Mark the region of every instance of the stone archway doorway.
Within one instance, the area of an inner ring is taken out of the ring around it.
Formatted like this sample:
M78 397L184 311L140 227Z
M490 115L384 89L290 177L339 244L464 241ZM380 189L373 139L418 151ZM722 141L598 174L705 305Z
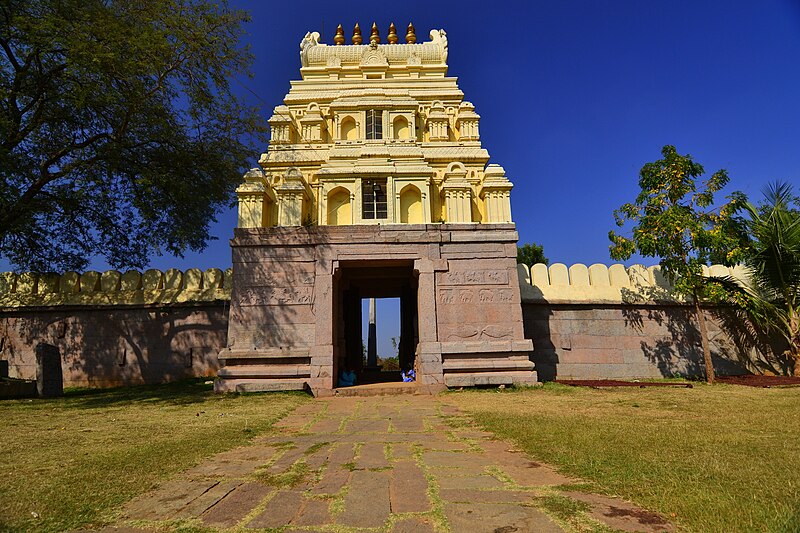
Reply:
M414 367L419 338L417 305L418 283L413 260L371 260L367 261L341 261L334 279L333 320L334 336L333 378L335 388L340 371L346 367L356 371L362 384L381 381L400 380L399 371L392 375L365 368L363 347L367 341L362 335L362 300L369 298L398 298L400 302L400 336L398 344L398 356L400 368Z

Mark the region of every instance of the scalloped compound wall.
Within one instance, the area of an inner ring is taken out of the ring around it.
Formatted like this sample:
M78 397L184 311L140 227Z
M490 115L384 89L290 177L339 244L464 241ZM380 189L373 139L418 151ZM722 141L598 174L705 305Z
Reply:
M156 270L120 272L116 271L54 274L20 273L0 273L0 359L9 360L9 372L12 377L34 379L36 370L34 350L36 344L43 342L57 346L61 354L65 386L109 386L167 382L188 377L215 376L219 367L217 355L226 344L231 271L190 269L185 271L171 269L164 272Z
M585 265L580 263L569 266L559 262L549 266L540 263L529 267L523 264L518 264L518 270L523 302L575 303L580 302L607 303L641 303L649 301L664 301L677 302L683 300L672 293L672 287L661 271L658 265L647 267L638 264L627 268L621 264L606 265L602 264ZM705 275L719 277L730 276L746 284L747 277L745 270L742 266L731 268L721 265L713 265L709 267L703 267Z
M590 265L576 264L570 266L558 263L551 265L537 264L530 268L518 264L526 338L532 339L534 347L533 357L540 379L608 379L655 378L676 376L702 376L702 355L693 307L673 293L659 266ZM741 344L740 336L732 333L740 326L723 307L706 310L713 361L719 374L741 374L746 368L739 362L742 352L753 358L766 357ZM721 265L714 265L704 270L707 275L734 277L746 283L746 273L742 267L729 268Z
M60 347L66 386L104 386L162 382L193 376L215 376L219 366L217 355L226 345L232 270L171 270L120 273L116 271L54 274L0 273L0 359L8 360L12 377L35 378L34 344L43 341ZM674 296L658 267L611 265L518 265L526 338L534 340L533 356L540 379L642 378L702 374L702 362L691 307ZM709 310L710 334L717 371L732 374L743 369L735 362L744 348L736 344L718 310ZM709 275L729 275L746 280L744 270L716 265L708 269Z
M196 269L181 270L171 269L164 271L151 269L144 272L130 271L123 273L112 269L104 272L88 271L81 274L77 272L67 272L63 274L26 272L18 274L11 272L0 273L0 308L73 305L128 305L167 304L191 302L207 302L230 299L232 271L212 268L203 271Z

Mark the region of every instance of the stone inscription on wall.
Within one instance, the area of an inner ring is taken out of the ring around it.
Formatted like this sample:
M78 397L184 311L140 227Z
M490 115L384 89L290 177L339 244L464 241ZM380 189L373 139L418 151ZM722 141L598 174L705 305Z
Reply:
M236 291L239 306L287 305L304 305L313 303L313 287L305 286L299 287L245 287Z
M313 285L315 281L315 276L314 272L267 272L263 270L255 269L250 269L243 272L237 273L237 283L242 286L253 287L267 286L274 287L305 285Z
M513 302L513 289L483 288L454 288L452 289L439 289L438 294L438 299L440 303L447 304L479 303L508 303Z
M507 270L466 270L462 271L451 271L442 273L439 280L439 285L445 286L482 285L508 285L509 281Z

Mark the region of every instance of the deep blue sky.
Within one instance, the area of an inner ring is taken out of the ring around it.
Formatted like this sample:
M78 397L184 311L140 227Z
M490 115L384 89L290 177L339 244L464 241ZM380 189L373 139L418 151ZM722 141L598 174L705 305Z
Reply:
M356 20L366 29L376 20L384 36L391 21L401 30L412 20L422 38L434 27L448 32L450 75L458 77L459 85L481 116L481 137L494 162L503 165L514 184L512 208L522 242L542 243L551 262L609 263L607 232L613 227L612 211L637 195L637 172L644 163L659 158L663 144L674 144L680 152L692 154L710 173L725 167L732 178L726 193L738 188L755 200L766 182L780 178L800 185L800 0L730 1L668 1L434 2L233 2L253 15L244 39L255 55L254 78L243 83L265 103L265 117L289 89L289 80L299 78L299 42L307 30L323 31L323 42L331 42L336 24L343 23L348 37ZM181 259L154 259L153 267L226 266L231 262L228 243L235 221L235 213L221 216L208 251Z
M738 188L755 200L768 180L783 179L800 186L800 0L723 1L569 0L501 2L361 1L250 2L239 0L232 4L253 14L242 41L251 45L256 58L253 80L243 81L267 117L289 89L289 80L299 79L299 43L306 31L323 31L323 42L331 43L336 24L343 23L347 37L358 20L366 33L375 20L384 36L392 20L401 34L410 20L424 39L433 27L448 31L450 72L481 116L481 138L494 163L503 165L514 184L512 210L522 242L542 243L551 262L609 263L607 232L613 227L612 211L637 195L637 173L642 164L659 158L662 145L674 144L681 153L691 153L710 173L725 167L732 178L726 193ZM220 216L207 251L181 258L153 258L152 268L230 266L229 240L236 218L233 210ZM97 259L91 267L105 270L105 262ZM252 167L260 155L253 153Z
M394 21L401 35L410 20L423 40L431 28L444 28L448 35L450 72L481 116L481 138L494 163L502 164L513 183L512 211L522 242L539 242L552 262L609 263L607 232L613 228L613 210L637 195L637 174L643 163L659 158L662 145L671 143L703 164L709 173L724 167L732 179L725 193L738 189L757 200L765 183L780 178L800 186L800 0L725 1L583 0L496 2L437 2L410 0L402 2L287 2L231 0L233 5L251 12L252 20L242 38L255 54L254 79L241 80L242 92L268 116L289 90L289 80L299 79L299 43L306 31L323 31L323 42L331 43L336 24L343 23L347 37L358 20L366 33L375 20L384 36L390 22ZM203 253L187 253L185 258L153 257L152 268L230 266L229 239L236 221L235 211L224 212L212 230L214 239ZM90 266L101 271L108 266L99 258ZM250 163L255 167L260 149Z

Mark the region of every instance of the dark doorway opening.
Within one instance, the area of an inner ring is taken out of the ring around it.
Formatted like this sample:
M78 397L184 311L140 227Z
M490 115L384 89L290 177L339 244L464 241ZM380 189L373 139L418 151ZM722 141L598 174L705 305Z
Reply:
M418 340L417 293L418 284L412 261L341 261L334 279L334 356L333 373L334 387L338 387L338 378L345 368L356 372L358 385L386 381L401 381L400 370L392 371L368 367L366 359L367 337L364 332L369 330L364 323L368 315L363 314L362 302L372 298L381 299L394 298L399 300L399 333L397 341L397 364L400 369L413 368Z

